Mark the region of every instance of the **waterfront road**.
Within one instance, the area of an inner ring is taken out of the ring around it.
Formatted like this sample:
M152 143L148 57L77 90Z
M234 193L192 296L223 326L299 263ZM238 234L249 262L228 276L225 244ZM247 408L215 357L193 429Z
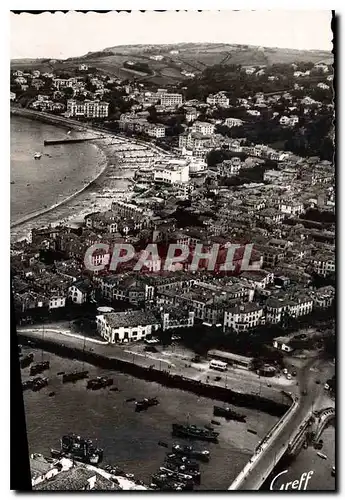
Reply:
M58 345L63 345L81 350L85 349L85 352L93 352L111 359L117 359L145 367L153 366L157 369L163 371L167 371L172 375L182 375L187 378L195 380L199 380L206 384L219 387L227 387L236 392L250 394L259 394L263 397L279 403L291 404L289 399L282 393L282 389L291 390L290 388L283 386L268 386L258 380L253 380L253 375L243 370L241 374L229 372L219 380L215 380L216 376L220 374L209 369L207 373L195 364L186 363L186 359L180 359L176 356L171 357L167 357L163 354L137 353L130 350L130 345L126 344L121 346L115 345L110 345L106 342L98 339L85 337L71 332L67 324L63 325L57 323L43 326L45 327L32 326L18 327L16 332L34 340L42 340L51 341ZM207 380L207 374L211 376Z
M271 439L267 442L267 446L263 448L257 459L254 462L252 457L253 464L248 473L243 476L241 480L234 481L229 489L244 490L258 490L269 475L278 461L282 450L286 448L291 438L295 433L306 418L316 408L323 395L324 389L323 385L326 379L330 377L334 372L334 366L332 363L318 359L313 359L308 362L299 374L300 392L296 409L290 413L273 434ZM321 383L315 382L320 379Z

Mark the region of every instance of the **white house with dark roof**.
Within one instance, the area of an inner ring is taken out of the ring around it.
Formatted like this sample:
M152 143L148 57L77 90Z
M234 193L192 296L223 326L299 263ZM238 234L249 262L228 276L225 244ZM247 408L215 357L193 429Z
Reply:
M145 311L129 310L131 311L113 312L106 314L96 316L97 329L102 337L110 343L126 343L130 341L136 341L145 339L147 335L154 333L160 326L160 322L151 311Z

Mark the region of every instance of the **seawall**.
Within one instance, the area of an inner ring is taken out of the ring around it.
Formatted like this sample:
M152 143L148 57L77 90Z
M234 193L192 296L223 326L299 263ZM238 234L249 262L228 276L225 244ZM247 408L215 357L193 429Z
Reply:
M255 409L280 417L288 410L289 406L285 404L276 402L260 396L235 392L228 388L215 386L178 375L172 375L168 372L152 368L143 367L125 360L98 354L94 352L84 351L80 348L76 347L63 346L47 339L33 339L21 332L18 332L20 343L37 347L69 359L77 359L105 369L109 369L127 373L138 378L159 383L167 387L175 388L191 392L198 395L226 402L237 406Z

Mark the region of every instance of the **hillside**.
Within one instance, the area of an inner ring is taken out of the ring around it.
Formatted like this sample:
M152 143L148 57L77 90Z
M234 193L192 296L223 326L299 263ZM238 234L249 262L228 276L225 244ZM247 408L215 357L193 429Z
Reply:
M82 62L101 70L108 74L124 79L147 79L159 85L170 83L178 83L187 78L180 72L185 71L198 75L207 67L220 64L237 64L245 66L265 66L277 63L319 62L332 63L334 54L324 51L301 51L289 49L258 47L244 45L206 44L144 45L118 46L104 49L104 51L92 52L77 58L72 58L62 61L24 59L11 61L11 69L36 68L43 71L64 70L75 67ZM149 66L153 74L145 76L140 75L123 66L129 61ZM150 56L163 56L163 60L151 60ZM179 52L171 54L171 51Z

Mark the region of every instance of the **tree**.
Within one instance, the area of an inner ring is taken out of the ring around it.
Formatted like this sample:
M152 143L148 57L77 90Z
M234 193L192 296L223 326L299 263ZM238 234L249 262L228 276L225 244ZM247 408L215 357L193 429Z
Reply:
M74 94L74 92L72 88L71 87L67 87L63 89L63 92L66 99L69 99L73 98Z

